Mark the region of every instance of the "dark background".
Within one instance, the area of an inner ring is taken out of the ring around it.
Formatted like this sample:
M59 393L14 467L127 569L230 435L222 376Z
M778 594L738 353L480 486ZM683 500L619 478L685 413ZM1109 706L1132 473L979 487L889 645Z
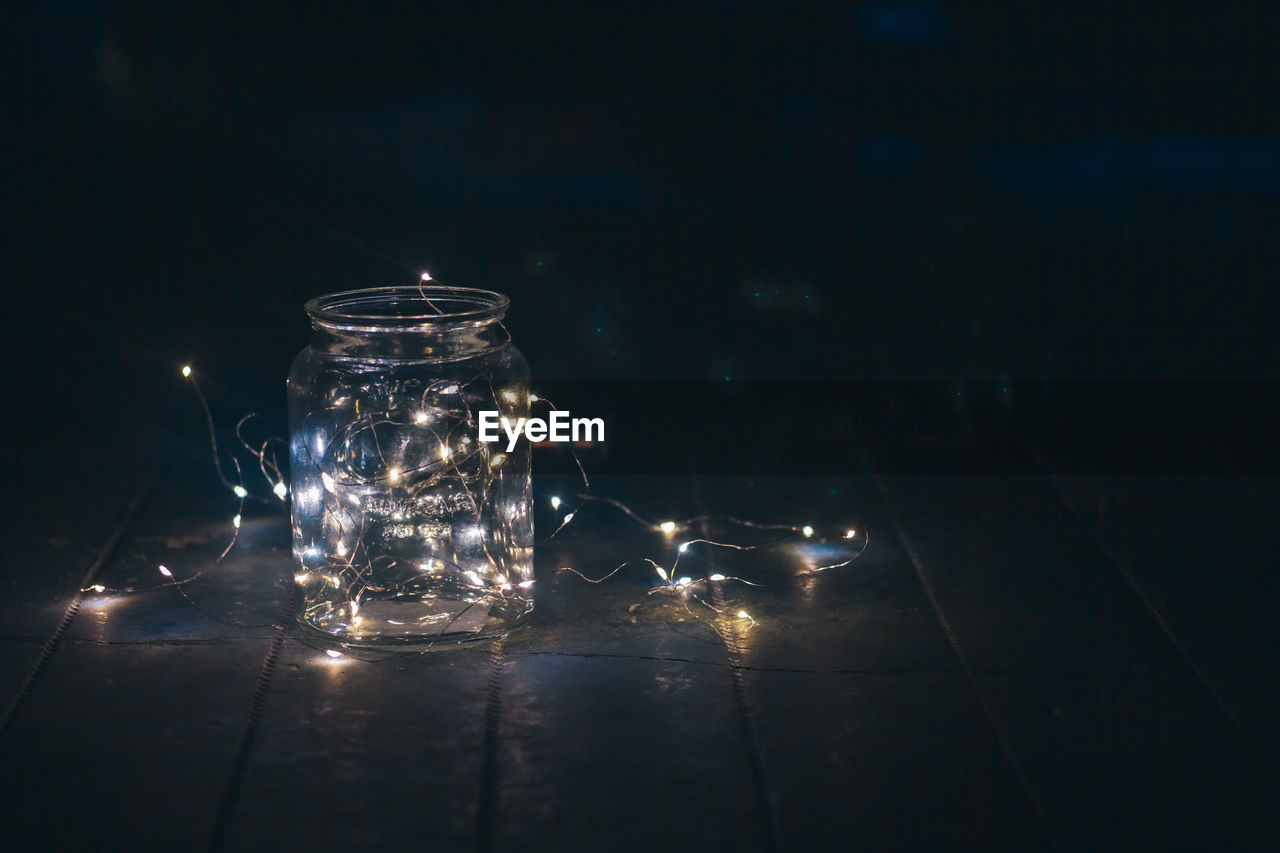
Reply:
M1009 380L1273 378L1280 144L1275 53L1280 17L1262 6L1104 4L1057 10L897 0L848 4L698 3L631 11L554 3L531 7L395 4L374 14L310 4L26 4L12 21L7 175L11 348L18 395L59 421L102 418L103 387L118 395L114 407L172 420L191 407L165 411L179 365L193 362L227 411L257 410L283 430L283 375L308 336L302 302L335 289L413 282L423 268L448 283L497 289L512 296L509 325L539 379L969 379L1001 386ZM1157 419L1172 428L1181 411L1248 410L1274 395L1217 385L1160 408Z
M1230 378L1275 376L1270 305L1280 180L1276 70L1277 16L1265 8L1111 3L1050 10L898 1L847 4L695 3L630 12L609 7L394 4L374 16L337 4L28 4L11 20L8 207L22 340L32 324L52 330L67 357L132 345L170 363L197 362L205 373L278 402L274 384L305 340L304 299L331 290L413 281L421 268L450 283L498 289L512 296L511 327L539 376L801 377Z
M1185 482L1159 513L1099 489L1067 504L1168 532L1131 545L1152 571L1117 588L1151 613L1182 659L1225 648L1200 682L1239 672L1246 722L1262 732L1264 772L1217 791L1242 803L1275 780L1274 525L1280 498L1277 463L1276 236L1280 218L1280 13L1266 4L945 4L910 0L814 5L772 3L459 5L198 3L25 3L7 16L5 62L6 407L11 430L3 539L42 543L114 529L122 500L155 467L184 472L222 519L233 511L213 478L202 416L178 370L193 363L224 433L247 410L263 414L265 431L284 432L284 375L309 336L302 302L323 292L415 281L423 269L447 283L509 293L508 325L540 382L573 410L635 427L591 460L594 471L695 473L804 472L822 489L849 472L908 473L1229 474L1209 491ZM1024 581L1051 600L1060 580L1020 570L1044 549L1018 539L990 598ZM1001 519L1019 519L1020 495L992 486ZM998 565L978 528L972 566ZM545 456L539 471L571 471L563 457ZM1064 532L1055 564L1075 568ZM1160 732L1187 734L1175 714ZM961 549L938 546L937 567ZM1135 766L1166 753L1156 742ZM1145 711L1124 711L1144 731Z

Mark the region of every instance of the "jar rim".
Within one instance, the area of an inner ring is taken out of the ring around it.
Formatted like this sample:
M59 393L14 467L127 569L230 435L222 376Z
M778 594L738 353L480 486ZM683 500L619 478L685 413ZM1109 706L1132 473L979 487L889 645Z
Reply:
M336 292L315 297L305 302L304 309L314 322L339 327L385 328L389 329L455 327L462 325L481 325L501 319L509 306L509 297L498 292L476 288L457 287L425 283L421 285L375 287Z

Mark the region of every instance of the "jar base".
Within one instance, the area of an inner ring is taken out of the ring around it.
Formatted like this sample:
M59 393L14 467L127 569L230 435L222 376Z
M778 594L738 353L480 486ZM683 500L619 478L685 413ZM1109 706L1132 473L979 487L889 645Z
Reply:
M309 635L329 644L346 648L388 651L400 650L417 652L489 642L503 638L524 624L521 616L501 622L493 619L488 605L474 606L451 602L440 607L438 613L408 621L395 620L372 603L363 609L361 620L363 626L377 625L379 630L353 630L346 624L335 625L336 630L328 630L308 619L301 613L294 615L298 625ZM435 633L424 632L424 627L429 630L433 621L440 625Z

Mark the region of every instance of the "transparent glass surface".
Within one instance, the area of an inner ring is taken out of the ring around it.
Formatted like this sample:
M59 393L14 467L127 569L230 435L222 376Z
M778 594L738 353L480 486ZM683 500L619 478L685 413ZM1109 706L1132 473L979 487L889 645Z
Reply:
M428 647L495 638L509 630L532 609L532 529L529 444L523 436L516 447L478 441L479 411L494 410L511 419L529 416L529 369L501 322L508 303L503 295L481 290L427 286L353 291L316 298L307 304L314 340L296 359L288 379L293 543L297 616L302 624L346 645Z

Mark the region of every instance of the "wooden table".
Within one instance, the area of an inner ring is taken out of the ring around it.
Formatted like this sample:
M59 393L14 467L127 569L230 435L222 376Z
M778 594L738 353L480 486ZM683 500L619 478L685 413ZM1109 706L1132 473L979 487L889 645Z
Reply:
M229 557L215 563L230 531L227 497L199 493L183 464L152 469L123 460L114 501L89 487L62 505L82 523L65 537L18 542L5 588L0 690L8 706L0 733L6 849L521 849L1150 848L1251 847L1274 845L1277 737L1274 479L1016 475L834 475L787 479L614 477L594 488L649 512L758 508L757 515L814 523L819 535L751 554L686 555L690 574L739 574L763 586L724 585L721 617L664 592L650 567L634 566L598 586L556 569L566 564L597 576L630 557L671 555L671 543L600 505L537 557L536 616L502 643L419 654L329 657L287 622L292 579L284 515L249 516ZM802 574L817 540L848 525L871 531L867 552L847 568ZM173 571L198 610L156 571L161 563ZM535 477L539 505L564 482Z

